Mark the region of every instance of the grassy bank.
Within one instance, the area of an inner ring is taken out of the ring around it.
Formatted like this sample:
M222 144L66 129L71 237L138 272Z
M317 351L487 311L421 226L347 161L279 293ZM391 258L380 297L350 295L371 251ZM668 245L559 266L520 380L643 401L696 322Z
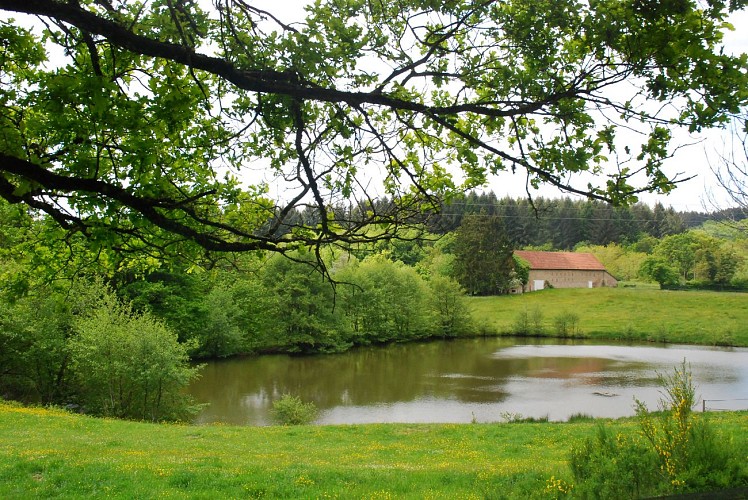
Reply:
M653 289L619 288L601 288L597 289L553 289L519 295L469 298L469 303L475 319L488 330L505 334L516 333L516 324L521 315L525 314L529 321L542 325L542 334L553 336L558 334L557 318L573 314L578 320L579 335L591 338L636 340L691 344L748 346L748 294L698 291L665 291Z
M62 497L171 498L513 498L543 497L550 476L571 479L566 460L571 446L596 432L595 422L450 425L379 425L312 427L258 427L160 425L92 418L54 410L20 407L0 402L0 498ZM744 451L748 452L745 431L748 426L748 412L716 414L710 416L717 429L740 437ZM617 432L635 432L635 423L628 419L611 422Z

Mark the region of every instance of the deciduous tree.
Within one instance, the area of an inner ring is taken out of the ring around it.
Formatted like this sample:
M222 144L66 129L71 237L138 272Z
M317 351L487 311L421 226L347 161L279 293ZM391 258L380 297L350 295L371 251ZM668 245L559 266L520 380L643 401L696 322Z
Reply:
M80 231L101 249L170 252L267 250L284 253L301 245L350 244L388 237L417 214L457 191L483 184L491 174L517 172L526 176L528 191L541 184L613 203L633 202L641 191L669 192L683 178L669 178L661 167L672 151L672 129L682 126L693 131L717 125L746 102L746 56L729 56L719 49L728 10L743 7L744 1L537 0L372 2L363 0L323 0L305 6L305 20L284 19L285 4L273 14L240 0L216 0L211 6L191 0L77 0L0 0L5 15L0 24L0 197L45 213L69 231ZM640 131L641 144L616 138L621 127ZM300 220L296 211L310 207L316 214L311 224ZM393 201L380 211L372 201L385 194ZM355 219L337 206L365 207ZM594 183L573 177L581 171L595 174ZM267 186L278 183L282 195L271 196Z

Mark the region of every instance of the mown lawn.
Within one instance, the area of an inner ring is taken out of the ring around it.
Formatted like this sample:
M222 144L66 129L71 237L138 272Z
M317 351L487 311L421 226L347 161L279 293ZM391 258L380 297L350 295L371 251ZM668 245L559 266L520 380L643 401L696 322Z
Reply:
M381 425L270 427L200 426L152 424L86 417L55 410L22 407L0 402L0 498L89 497L135 498L452 498L547 498L545 489L550 477L570 479L567 460L570 447L596 431L596 422L438 425L385 424ZM744 451L748 412L715 414L710 417L718 430L742 437ZM607 421L619 432L636 432L636 423L630 419Z
M553 336L558 334L556 319L563 315L573 314L578 320L579 336L603 339L620 339L695 344L748 346L748 294L698 291L670 291L630 288L598 288L594 289L552 289L518 295L490 297L472 297L468 299L474 318L487 331L508 334L516 333L518 318L523 314L542 325L542 334Z

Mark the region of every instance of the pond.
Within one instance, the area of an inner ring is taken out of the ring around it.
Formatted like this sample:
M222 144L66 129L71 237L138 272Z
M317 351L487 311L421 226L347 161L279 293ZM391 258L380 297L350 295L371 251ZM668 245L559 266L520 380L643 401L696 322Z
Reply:
M685 359L690 366L697 389L697 397L707 399L707 409L748 409L748 349L666 345L597 344L593 342L506 338L480 338L360 348L342 354L298 357L279 355L241 358L209 362L188 390L198 401L209 405L196 417L195 423L219 422L244 425L266 425L270 423L269 410L274 400L287 393L315 403L320 411L317 424L341 424L398 422L451 423L500 421L519 416L562 420L579 413L597 417L620 417L634 414L634 396L655 410L661 396L657 374L670 374Z

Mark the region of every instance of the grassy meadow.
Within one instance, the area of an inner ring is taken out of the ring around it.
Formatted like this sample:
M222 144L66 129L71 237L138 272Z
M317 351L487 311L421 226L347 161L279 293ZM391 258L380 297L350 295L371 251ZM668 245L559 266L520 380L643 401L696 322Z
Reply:
M621 288L551 289L519 295L484 297L472 297L468 299L474 318L485 331L506 334L516 333L518 318L524 314L529 321L541 325L541 331L532 333L558 337L557 318L572 315L577 318L577 332L572 335L590 338L618 340L632 340L710 345L748 346L748 294L704 291L671 291L648 288Z
M136 498L353 498L381 499L398 498L553 498L548 490L551 478L571 480L567 462L571 446L596 432L596 422L437 425L407 424L331 426L267 427L205 426L152 424L87 417L53 409L28 408L0 401L0 498L89 497ZM709 418L718 430L740 437L742 449L747 451L748 412L712 414ZM631 418L608 422L617 433L636 433L636 424Z
M202 426L145 423L88 417L52 408L26 407L0 400L0 498L102 498L361 498L370 499L411 498L558 498L560 486L573 479L568 464L571 447L596 434L600 421L585 420L568 423L540 422L445 425L404 424L276 427ZM540 324L544 335L554 335L557 317L571 313L578 317L577 335L602 339L623 339L718 344L748 345L748 294L667 291L621 288L617 289L549 290L517 296L470 298L469 303L476 319L486 330L509 334L521 313ZM735 438L743 456L748 456L748 412L713 413L707 416L719 433ZM629 435L639 432L635 419L604 420L616 434Z

